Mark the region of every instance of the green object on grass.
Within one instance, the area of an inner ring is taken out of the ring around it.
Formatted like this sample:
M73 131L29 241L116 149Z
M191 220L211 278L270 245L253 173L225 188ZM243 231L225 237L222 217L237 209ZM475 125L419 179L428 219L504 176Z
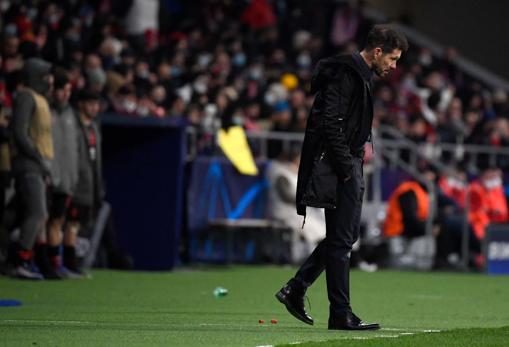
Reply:
M371 332L327 331L328 306L324 275L307 292L313 306L310 312L315 320L315 326L308 326L294 319L274 297L275 292L295 273L295 268L283 267L218 267L177 271L164 273L93 271L93 280L76 280L29 282L0 277L0 297L15 297L24 303L20 307L3 307L0 316L0 346L50 345L55 346L240 346L281 345L299 342L301 346L414 346L503 346L509 341L507 328L495 329L509 324L509 277L468 274L379 271L374 273L353 271L351 277L352 304L355 311L363 320L381 322L382 330ZM219 283L229 290L228 300L217 300L210 292ZM258 324L259 319L278 319L278 324Z
M220 298L226 296L228 293L228 289L221 287L216 287L213 292L213 294L216 298Z

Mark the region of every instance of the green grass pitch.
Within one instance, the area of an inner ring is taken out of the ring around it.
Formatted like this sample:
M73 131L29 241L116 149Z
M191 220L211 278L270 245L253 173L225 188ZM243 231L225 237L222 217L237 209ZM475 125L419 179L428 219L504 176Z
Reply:
M274 297L275 293L288 278L293 275L295 269L287 267L262 267L237 266L186 270L164 273L93 271L93 279L35 283L0 277L0 299L19 299L24 305L17 307L0 307L0 346L262 346L293 345L322 347L334 346L508 346L509 340L509 277L492 277L481 274L427 273L383 271L372 273L353 271L351 278L352 304L355 312L366 321L379 321L383 328L375 332L340 332L327 330L328 305L323 275L308 292L311 303L310 313L315 319L315 326L308 326L294 319ZM212 293L216 286L226 287L230 293L225 297L215 298ZM271 324L270 319L278 319L277 324Z

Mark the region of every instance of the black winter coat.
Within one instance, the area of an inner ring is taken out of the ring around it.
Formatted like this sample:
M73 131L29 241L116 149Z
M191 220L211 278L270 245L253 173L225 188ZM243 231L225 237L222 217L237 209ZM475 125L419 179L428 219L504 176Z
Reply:
M352 176L353 164L353 157L362 157L364 144L370 138L373 115L372 97L369 83L363 79L360 68L352 55L337 55L320 61L313 74L312 83L312 91L315 95L315 100L309 114L301 156L298 177L296 201L297 214L305 216L307 206L332 209L336 207L336 198L338 186L338 182L343 182Z

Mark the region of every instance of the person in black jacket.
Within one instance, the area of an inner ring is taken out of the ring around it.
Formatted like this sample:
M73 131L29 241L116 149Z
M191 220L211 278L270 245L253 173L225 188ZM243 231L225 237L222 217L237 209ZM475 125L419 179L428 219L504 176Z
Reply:
M306 206L324 208L326 220L326 237L315 249L291 280L276 294L276 298L285 305L290 313L303 322L311 325L315 322L307 313L304 306L304 297L306 290L325 269L330 310L328 328L334 330L371 330L380 328L379 324L366 324L352 312L349 295L349 258L352 246L359 236L360 219L364 187L362 167L363 163L364 144L370 139L373 114L373 108L371 80L373 74L383 77L396 67L396 62L408 47L407 39L390 25L375 25L369 33L363 51L345 55L338 55L321 60L313 73L312 91L315 95L315 100L310 112L307 124L300 162L296 197L297 213L304 216L305 223Z

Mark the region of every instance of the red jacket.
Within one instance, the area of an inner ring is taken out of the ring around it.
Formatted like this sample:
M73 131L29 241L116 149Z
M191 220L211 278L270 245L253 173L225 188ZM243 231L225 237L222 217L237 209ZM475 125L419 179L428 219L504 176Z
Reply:
M465 206L467 187L465 186L462 187L452 182L446 177L441 177L438 183L439 187L445 195L453 200L463 209Z
M468 188L470 196L469 202L470 202L469 214L468 218L476 236L480 241L485 237L485 228L491 223L505 223L509 221L509 216L507 202L502 186L494 189L487 189L477 180L470 184Z

